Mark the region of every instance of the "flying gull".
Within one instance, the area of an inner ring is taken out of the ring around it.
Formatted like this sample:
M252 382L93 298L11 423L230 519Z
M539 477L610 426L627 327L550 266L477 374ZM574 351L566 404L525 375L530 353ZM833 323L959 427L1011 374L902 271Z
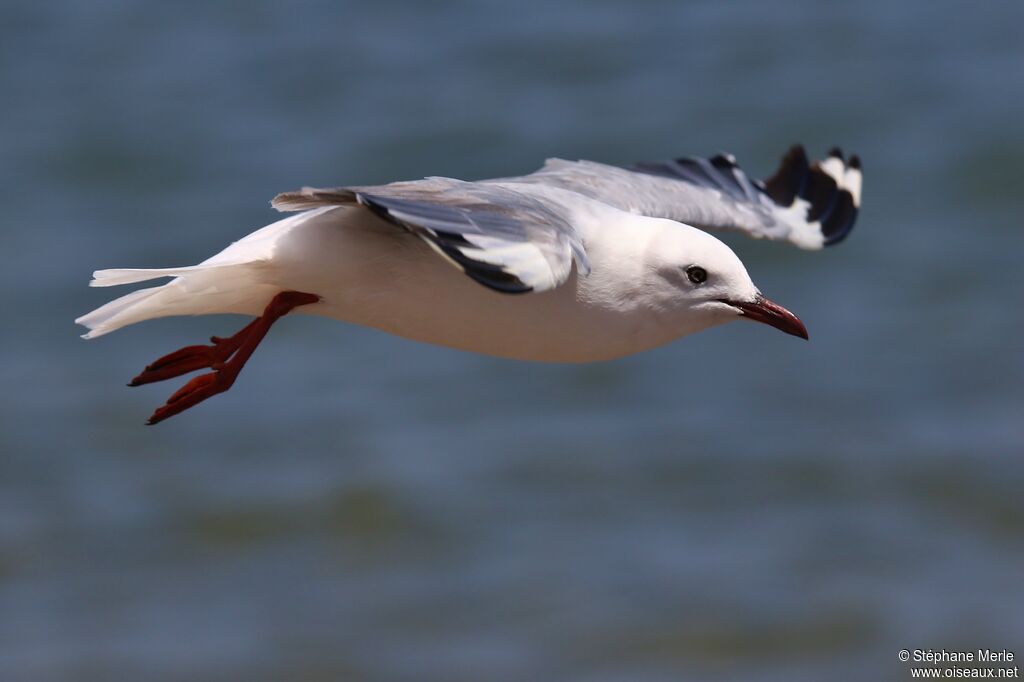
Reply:
M794 314L763 296L732 249L704 230L730 230L815 250L839 242L852 230L861 199L860 160L833 149L824 161L810 163L801 145L792 147L774 174L762 181L750 179L730 155L615 166L587 161L550 160L530 175L472 182L440 177L381 185L299 190L278 195L271 204L279 210L299 212L253 232L197 266L161 269L111 269L95 271L91 286L103 287L173 277L168 283L127 294L77 319L91 339L136 322L163 316L238 313L256 318L231 337L211 337L211 344L184 347L153 362L128 385L137 386L204 369L212 370L190 380L148 419L153 425L231 387L248 358L277 319L293 311L356 323L415 340L496 356L530 361L576 363L610 360L656 347L691 333L737 319L756 320L806 340L806 328Z

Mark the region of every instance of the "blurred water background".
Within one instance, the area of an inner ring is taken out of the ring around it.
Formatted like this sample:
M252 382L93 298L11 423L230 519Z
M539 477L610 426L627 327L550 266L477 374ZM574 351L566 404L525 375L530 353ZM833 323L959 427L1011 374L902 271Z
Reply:
M900 648L1008 648L1024 656L1024 311L1024 192L1024 6L1019 2L654 2L147 3L66 1L0 4L0 196L3 200L0 376L0 680L745 680L909 679ZM291 318L276 327L231 392L156 428L142 423L174 386L123 387L144 364L171 349L240 327L237 317L159 320L87 344L70 320L120 292L85 287L95 267L191 265L275 217L267 202L276 192L304 185L363 184L440 174L469 179L529 172L549 155L617 163L730 150L755 177L769 174L788 145L801 140L818 157L835 143L864 157L865 209L849 241L824 253L729 238L764 291L807 321L811 343L739 322L630 359L594 366L536 366L434 348L321 319Z

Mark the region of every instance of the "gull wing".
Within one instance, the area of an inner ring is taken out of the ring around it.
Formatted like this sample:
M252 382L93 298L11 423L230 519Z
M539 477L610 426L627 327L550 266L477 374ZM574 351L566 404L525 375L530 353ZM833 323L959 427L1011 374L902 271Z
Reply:
M428 178L419 181L394 183L380 186L323 189L309 188L278 195L271 203L280 210L302 210L328 205L349 205L360 206L421 238L433 249L475 281L502 293L521 293L545 291L557 287L568 278L574 261L582 274L589 273L589 262L580 236L572 221L572 208L527 190L522 191L493 184L467 182L446 178Z
M722 154L709 158L688 157L665 161L640 163L624 168L594 162L551 159L539 170L527 176L503 179L502 182L537 183L571 190L621 209L648 216L671 219L705 229L739 231L756 238L786 241L805 249L817 249L837 243L846 237L853 227L859 209L862 179L860 161L856 155L846 161L838 148L832 150L825 160L811 164L802 146L796 144L784 157L775 173L764 180L751 180L740 167L732 155Z

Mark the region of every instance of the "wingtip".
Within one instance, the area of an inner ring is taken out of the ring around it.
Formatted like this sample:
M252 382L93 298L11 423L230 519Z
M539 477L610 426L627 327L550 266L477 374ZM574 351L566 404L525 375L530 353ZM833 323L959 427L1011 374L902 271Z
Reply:
M854 226L860 202L861 162L857 155L852 155L847 163L840 147L833 146L824 160L809 164L803 144L795 144L786 153L775 173L764 181L764 190L779 207L788 208L799 198L807 202L807 212L806 221L811 224L817 223L820 227L822 246L831 246L845 239Z
M300 210L306 202L306 198L301 191L279 193L271 199L270 203L273 208L280 212L287 212Z
M354 191L344 187L332 188L320 188L305 186L298 190L280 193L271 200L271 206L280 212L285 212L309 210L326 206L333 206L350 205L356 203L356 195Z
M805 161L807 157L806 149L802 143L796 143L791 145L784 156L784 160L788 158L797 159L803 158Z
M801 190L809 164L804 146L798 143L791 146L782 159L775 173L764 181L765 191L774 202L778 205L787 207L791 205Z

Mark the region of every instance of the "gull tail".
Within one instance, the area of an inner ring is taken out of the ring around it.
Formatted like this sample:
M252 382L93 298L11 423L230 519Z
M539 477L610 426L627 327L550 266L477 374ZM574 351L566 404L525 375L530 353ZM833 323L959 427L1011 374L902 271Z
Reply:
M164 285L138 290L116 299L78 318L75 322L90 329L82 338L92 339L136 322L167 316L211 314L224 312L255 313L279 290L261 277L262 264L258 261L227 265L202 265L178 268L145 270L139 269L117 269L96 271L90 285L101 287L133 283L171 276L176 278Z
M103 287L137 283L167 277L175 278L163 285L142 289L116 299L78 318L75 322L89 329L83 338L91 339L137 322L166 316L229 313L260 315L266 305L282 288L274 262L274 257L282 240L295 229L336 208L332 206L298 214L269 225L245 237L199 265L158 269L107 269L94 272L90 286Z

